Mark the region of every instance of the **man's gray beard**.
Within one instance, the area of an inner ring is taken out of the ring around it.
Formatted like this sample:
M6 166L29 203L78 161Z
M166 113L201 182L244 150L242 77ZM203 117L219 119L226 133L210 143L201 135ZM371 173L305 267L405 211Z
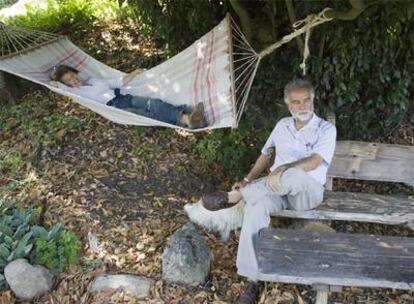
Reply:
M294 119L296 119L302 122L306 122L306 121L310 120L313 114L313 111L311 111L306 114L295 114L291 113Z

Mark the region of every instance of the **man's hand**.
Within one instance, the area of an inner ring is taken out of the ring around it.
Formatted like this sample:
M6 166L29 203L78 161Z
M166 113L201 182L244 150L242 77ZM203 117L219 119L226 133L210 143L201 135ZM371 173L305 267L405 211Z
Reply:
M265 181L266 186L272 191L275 192L280 192L282 191L282 187L280 183L280 178L281 176L288 168L284 166L281 166L277 168L270 174L269 174Z
M237 190L243 188L248 184L245 180L240 180L242 181L238 181L232 186L232 190Z

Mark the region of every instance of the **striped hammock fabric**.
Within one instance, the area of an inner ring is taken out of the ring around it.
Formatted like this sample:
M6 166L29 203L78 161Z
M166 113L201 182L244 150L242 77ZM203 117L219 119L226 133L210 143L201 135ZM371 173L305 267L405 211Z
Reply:
M195 105L201 101L204 105L206 117L209 124L207 129L230 127L237 127L239 110L236 103L237 97L235 90L234 62L231 19L227 16L222 22L186 49L170 59L136 77L122 90L129 94L161 99L169 103L176 105L184 104ZM179 128L178 126L155 120L103 104L49 85L49 75L54 67L63 64L71 66L80 71L81 78L86 79L91 77L100 78L121 77L124 73L114 69L96 60L77 47L65 37L56 36L47 43L23 52L18 49L15 54L10 55L4 54L0 59L0 70L4 71L45 86L58 93L72 98L73 100L112 121L122 124ZM257 70L258 60L255 56L255 52L247 45L244 51L249 61L247 67L254 69L239 80L244 81L243 88L243 97L247 98L246 85L250 88L254 75L250 75Z

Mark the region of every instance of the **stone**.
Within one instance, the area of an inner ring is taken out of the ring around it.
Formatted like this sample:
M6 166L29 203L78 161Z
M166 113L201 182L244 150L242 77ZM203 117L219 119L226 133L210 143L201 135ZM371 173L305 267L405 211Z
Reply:
M25 259L18 259L11 262L4 268L4 274L7 282L11 289L18 298L25 300L30 300L50 291L53 285L53 274L46 268L39 265L33 266Z
M162 256L162 269L163 279L170 283L194 285L203 284L205 281L210 268L211 256L210 250L206 242L192 223L188 223L174 233L168 242Z
M110 289L122 289L126 293L132 296L139 298L144 298L148 296L151 288L154 283L153 280L145 277L127 274L115 274L113 275L102 275L97 277L93 282L90 289L91 292L103 292Z

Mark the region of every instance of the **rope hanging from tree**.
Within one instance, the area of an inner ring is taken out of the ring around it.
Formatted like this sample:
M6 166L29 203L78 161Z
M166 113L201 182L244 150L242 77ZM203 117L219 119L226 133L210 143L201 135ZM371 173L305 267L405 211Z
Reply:
M305 33L305 43L304 47L303 60L300 66L302 70L303 75L306 75L306 61L310 53L308 44L310 36L310 30L314 27L334 19L326 17L326 12L333 9L329 8L326 8L318 14L313 14L309 15L304 19L298 21L293 24L294 31L292 33L285 36L280 40L261 51L258 55L260 59L268 55L284 44L289 42L298 36Z
M326 13L331 8L326 8L318 14L308 15L305 19L299 20L293 24L294 31L290 34L285 36L280 40L258 53L253 49L234 20L231 18L232 22L231 26L233 31L233 38L234 40L232 44L234 48L233 55L233 63L234 67L233 71L234 77L233 81L234 85L233 92L237 123L239 123L247 101L249 92L251 88L258 67L262 58L270 54L281 46L289 42L298 36L305 33L305 39L303 57L300 67L304 77L306 74L306 61L310 54L309 47L310 32L312 28L319 25L334 19L326 17Z

